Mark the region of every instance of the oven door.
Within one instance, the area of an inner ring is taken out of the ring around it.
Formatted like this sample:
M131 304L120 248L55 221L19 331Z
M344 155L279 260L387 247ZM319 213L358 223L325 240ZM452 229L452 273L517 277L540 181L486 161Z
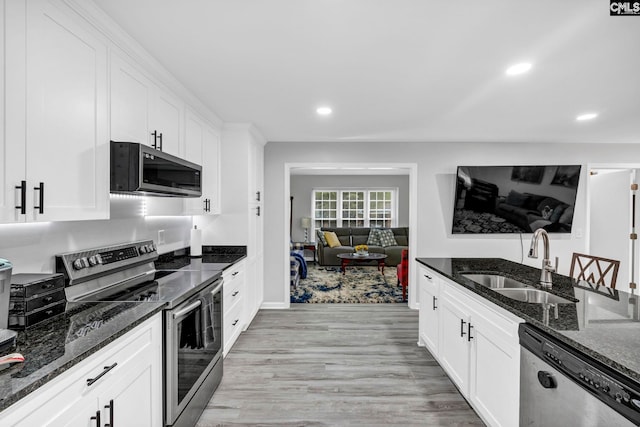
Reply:
M183 411L191 399L216 363L221 362L222 352L222 278L173 309L165 312L165 396L166 424L172 425Z

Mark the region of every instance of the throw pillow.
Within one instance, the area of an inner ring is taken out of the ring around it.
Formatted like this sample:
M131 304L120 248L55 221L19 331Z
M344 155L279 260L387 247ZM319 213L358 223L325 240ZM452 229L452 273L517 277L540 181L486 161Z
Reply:
M550 218L548 220L554 223L558 222L562 214L568 206L569 205L561 204L557 206L556 206L552 213Z
M341 243L337 236L338 235L334 232L328 232L324 231L324 236L330 248L338 247L341 246Z
M372 228L370 231L367 242L368 247L369 246L381 246L381 245L379 237L379 232L380 230L376 228Z
M397 241L396 243L395 237L391 229L384 229L383 230L379 230L378 235L380 242L380 246L384 247L393 246L397 246Z
M568 206L565 210L560 217L558 221L559 223L566 224L571 224L573 216L574 209L573 206Z
M317 230L316 233L320 242L321 242L323 246L328 246L328 243L325 238L324 234L325 233L320 230Z

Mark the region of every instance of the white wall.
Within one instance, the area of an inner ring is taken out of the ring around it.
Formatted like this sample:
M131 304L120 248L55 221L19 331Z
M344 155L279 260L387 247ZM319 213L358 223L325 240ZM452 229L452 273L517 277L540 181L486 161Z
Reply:
M54 256L60 253L140 240L151 239L157 243L158 230L164 230L166 244L158 246L158 251L162 253L188 246L190 237L191 217L140 217L139 199L112 201L112 219L96 221L77 221L24 224L12 224L0 225L0 257L13 262L13 273L26 273L55 272Z
M311 217L311 193L314 188L398 188L398 226L408 226L409 222L409 175L380 175L376 176L362 175L291 175L290 182L290 195L294 197L293 204L293 225L292 240L297 241L304 241L304 231L301 225L301 217ZM315 237L310 229L309 241L315 241Z
M526 258L531 235L510 235L474 236L451 236L451 225L456 169L458 165L506 165L585 164L592 162L622 163L631 158L640 158L640 144L535 144L473 143L342 143L317 144L305 143L268 143L265 148L265 192L269 197L265 199L265 302L275 304L287 301L284 250L288 233L283 220L285 205L285 167L285 163L303 163L313 158L314 162L339 163L401 163L414 162L418 164L417 189L417 249L415 257L499 257L539 267L540 261ZM587 171L584 167L579 185L572 235L551 235L551 255L560 257L560 272L567 275L572 252L585 250L584 238L586 219L585 184Z

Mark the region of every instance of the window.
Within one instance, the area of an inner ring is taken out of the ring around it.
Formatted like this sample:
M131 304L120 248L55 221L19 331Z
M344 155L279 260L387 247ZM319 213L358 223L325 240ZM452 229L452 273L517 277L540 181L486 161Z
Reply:
M314 215L314 228L319 229L322 227L337 227L337 199L338 191L314 191L314 205L313 209Z
M342 227L364 227L365 220L364 209L365 200L363 191L344 191L341 198L342 202Z
M397 225L397 189L375 189L317 189L313 190L312 209L314 220L314 229L319 229L325 227L392 227Z
M381 227L388 228L392 226L392 212L393 200L391 191L369 191L369 227Z

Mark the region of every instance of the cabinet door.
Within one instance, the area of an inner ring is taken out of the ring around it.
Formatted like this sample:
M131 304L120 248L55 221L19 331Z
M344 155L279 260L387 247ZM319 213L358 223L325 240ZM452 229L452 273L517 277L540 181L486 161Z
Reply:
M151 132L155 131L162 134L162 151L179 157L183 155L183 142L184 104L180 99L160 89L156 89L156 96L154 97L153 114L151 126Z
M195 199L185 199L185 213L195 215L204 215L217 214L221 213L220 145L220 134L192 113L187 111L186 120L185 150L187 159L202 166L202 197Z
M469 317L469 311L467 307L458 303L455 299L448 295L445 289L441 290L439 351L440 361L442 366L459 389L464 396L468 396L469 382L469 358L470 346L467 338Z
M102 412L103 423L113 425L116 418L118 425L129 425L139 427L152 427L161 425L162 419L162 385L159 380L161 372L157 368L158 363L153 360L154 352L149 351L139 353L134 360L129 361L116 380L111 382L110 387L101 392L99 406Z
M32 220L39 221L97 219L107 218L109 197L108 168L109 163L107 109L107 45L85 29L86 24L45 0L27 2L26 111L26 160L28 196ZM42 196L45 206L39 210Z
M420 344L425 345L432 354L437 357L439 352L438 344L440 307L439 309L439 286L438 279L432 273L425 269L420 268L419 273L420 300L419 319L419 334Z
M0 25L2 29L0 33L0 54L4 61L0 69L0 77L5 84L0 84L0 94L4 102L0 102L0 125L5 132L0 132L0 167L2 171L0 175L0 223L26 222L26 215L21 214L21 210L15 208L21 204L21 192L16 189L26 177L25 160L24 130L25 124L25 101L24 91L26 71L25 64L24 34L26 30L24 17L25 11L25 2L4 2L0 2Z
M518 342L502 334L500 327L478 314L473 313L471 318L472 332L470 392L469 398L482 417L492 426L510 426L518 424L519 416L519 390L520 350Z
M118 141L136 142L152 146L153 140L151 135L150 114L152 99L153 83L135 68L117 55L111 54L111 140Z

